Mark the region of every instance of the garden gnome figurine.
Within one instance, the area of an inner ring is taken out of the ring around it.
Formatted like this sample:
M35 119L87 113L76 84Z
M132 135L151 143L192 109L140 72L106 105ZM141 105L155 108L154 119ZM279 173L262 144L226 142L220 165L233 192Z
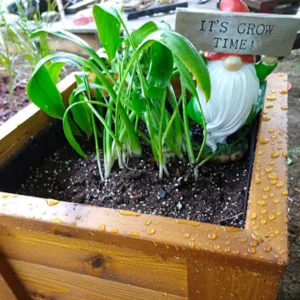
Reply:
M224 53L204 52L204 58L206 59L211 81L211 96L208 102L202 92L198 87L198 93L207 125L207 137L206 144L215 152L219 144L225 144L227 137L239 130L246 122L253 108L257 103L260 87L260 83L263 83L265 79L274 69L277 65L277 59L263 56L260 62L255 65L255 56L251 55L247 55ZM240 0L222 0L220 6L220 10L226 12L250 12L245 3ZM196 122L201 123L201 114L196 100L190 101L188 109L189 115Z

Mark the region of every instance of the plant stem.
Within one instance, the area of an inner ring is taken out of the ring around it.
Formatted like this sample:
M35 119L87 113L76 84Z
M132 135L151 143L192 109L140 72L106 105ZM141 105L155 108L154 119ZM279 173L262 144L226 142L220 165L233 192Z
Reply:
M202 117L204 121L203 124L203 141L199 152L196 159L196 163L198 163L200 159L203 152L204 148L206 144L207 134L207 126L205 118L203 111L202 104L201 106L200 100L198 95L196 95L196 97L201 114Z
M104 181L104 179L102 171L101 162L99 152L99 146L98 141L97 128L95 122L94 116L93 113L91 114L93 130L94 134L95 142L96 154L96 158L99 172L101 180L102 181Z
M183 119L184 125L183 123L185 136L186 144L186 149L188 154L189 162L192 164L196 163L195 162L195 158L191 140L188 117L186 110L186 88L183 84L182 87L182 94L181 96L183 100L183 106L182 104L183 110Z

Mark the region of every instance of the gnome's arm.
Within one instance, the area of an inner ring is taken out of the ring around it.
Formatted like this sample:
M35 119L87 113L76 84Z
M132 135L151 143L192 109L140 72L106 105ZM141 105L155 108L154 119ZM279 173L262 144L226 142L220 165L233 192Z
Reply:
M277 66L277 58L264 56L262 54L261 60L255 65L257 76L260 82L260 83L264 83L266 78Z

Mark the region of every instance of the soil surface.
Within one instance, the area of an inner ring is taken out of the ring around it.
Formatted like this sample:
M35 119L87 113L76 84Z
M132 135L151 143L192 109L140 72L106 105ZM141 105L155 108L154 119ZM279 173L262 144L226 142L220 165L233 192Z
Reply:
M27 71L28 67L24 61L23 64L18 65L19 69L25 68L28 73L21 75L22 79L17 81L13 83L14 87L13 93L14 94L10 95L9 86L9 82L8 75L0 72L0 126L6 121L13 116L19 111L28 105L30 102L26 95L26 86L31 72L32 71ZM62 71L62 78L65 78L69 74L77 70L73 66L66 65Z
M20 81L16 86L14 90L14 94L11 98L9 91L9 80L7 76L5 75L1 76L0 74L0 96L1 94L0 101L0 126L19 111L29 104L29 101L26 95L25 90L26 86L26 82Z
M289 258L289 264L282 282L278 296L278 300L285 300L300 299L300 200L300 144L299 140L300 134L300 50L296 50L287 58L280 62L276 72L285 72L289 74L289 81L292 85L292 89L289 93L288 104L289 105L288 114L289 151L292 162L289 166L288 170L289 186Z
M128 168L124 169L114 168L110 178L106 183L101 182L94 153L90 154L87 160L80 158L70 147L66 145L44 161L41 167L29 171L29 176L27 181L17 193L32 195L45 198L50 198L117 209L124 209L164 216L196 220L204 222L234 226L241 226L242 224L249 165L248 158L233 164L220 166L207 163L199 171L199 180L195 181L192 169L185 160L172 159L168 165L170 176L162 181L158 180L158 167L147 150L143 158L131 158Z

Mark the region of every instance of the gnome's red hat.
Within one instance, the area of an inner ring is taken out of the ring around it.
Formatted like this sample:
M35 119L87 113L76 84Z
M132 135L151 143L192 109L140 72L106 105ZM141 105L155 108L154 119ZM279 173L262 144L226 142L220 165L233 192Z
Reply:
M227 12L250 12L250 11L246 4L241 0L222 0L220 4L220 11ZM225 53L205 52L204 55L206 59L212 61L217 60L221 60L225 59L230 56L237 56L241 58L244 63L254 63L256 58L252 55L245 55L237 54Z

